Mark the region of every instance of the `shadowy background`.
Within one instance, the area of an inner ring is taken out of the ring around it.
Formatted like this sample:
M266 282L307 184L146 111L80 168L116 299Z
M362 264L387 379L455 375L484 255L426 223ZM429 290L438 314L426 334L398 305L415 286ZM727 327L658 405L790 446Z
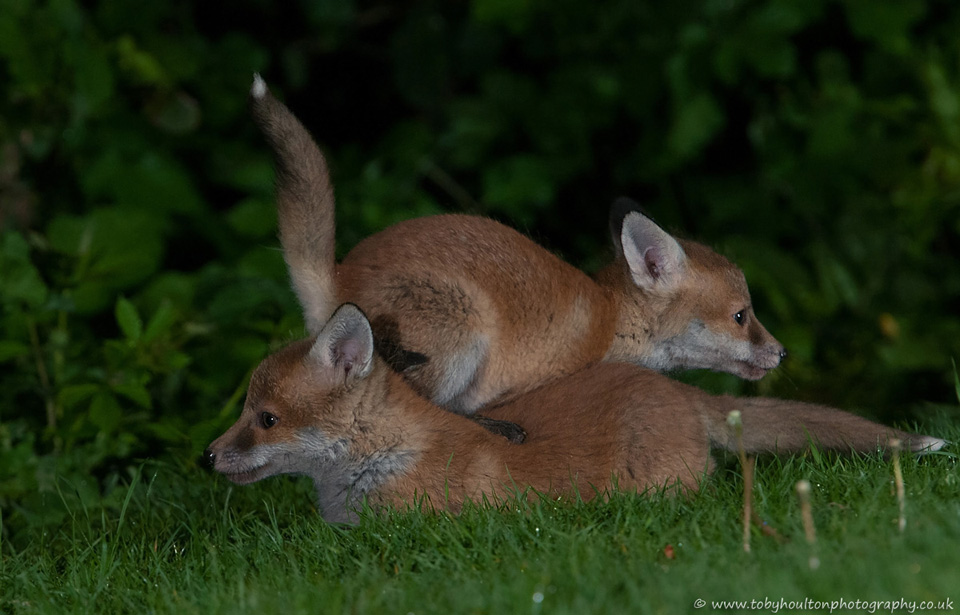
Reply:
M522 230L576 265L592 272L610 256L606 210L617 195L632 196L669 231L711 244L745 269L760 320L792 351L785 365L756 385L713 373L680 376L712 390L773 395L830 403L891 423L929 418L933 407L955 401L953 359L960 352L960 6L952 0L873 0L609 2L502 0L463 2L386 2L335 0L141 3L117 0L3 0L0 12L0 494L5 526L63 516L63 501L47 497L62 476L84 503L102 502L139 459L166 455L190 467L196 454L238 415L248 372L269 350L304 333L276 240L270 153L248 117L246 97L254 70L261 72L327 151L338 192L338 252L397 220L448 211L487 214Z

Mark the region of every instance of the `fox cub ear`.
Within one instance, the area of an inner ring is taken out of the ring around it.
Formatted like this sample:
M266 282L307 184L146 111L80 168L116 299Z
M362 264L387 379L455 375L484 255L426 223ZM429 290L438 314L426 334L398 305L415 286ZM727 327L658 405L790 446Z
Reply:
M669 288L678 283L682 277L686 262L686 256L678 241L661 228L649 218L638 211L627 211L623 216L618 238L615 234L618 256L622 254L629 268L633 281L639 287L650 291ZM615 205L615 210L621 201L630 201L621 198Z
M350 382L364 378L370 373L373 365L374 341L371 327L364 313L355 305L346 302L338 308L323 327L310 351L310 355L321 367L342 372L344 381Z

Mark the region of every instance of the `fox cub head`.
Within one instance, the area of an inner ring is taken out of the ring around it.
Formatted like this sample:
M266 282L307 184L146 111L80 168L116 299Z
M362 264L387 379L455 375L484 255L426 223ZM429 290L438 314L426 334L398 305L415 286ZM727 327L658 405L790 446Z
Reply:
M265 359L252 374L244 407L239 420L209 446L204 455L207 463L234 483L246 484L279 474L299 474L311 476L315 483L322 514L330 521L352 521L350 501L356 502L368 491L405 464L405 456L397 447L399 433L385 433L375 428L375 424L386 424L376 409L383 406L376 384L385 370L375 370L373 338L369 322L358 307L345 303L334 314L315 338L297 341Z
M598 280L619 289L620 321L611 354L617 359L634 362L659 371L702 368L731 373L754 381L778 366L786 353L783 347L756 319L745 279L741 270L721 255L699 243L675 239L638 210L639 205L623 197L614 204L611 214L611 228L617 255L615 263L602 274ZM634 348L645 342L651 344L655 350L640 361L632 359L639 354Z

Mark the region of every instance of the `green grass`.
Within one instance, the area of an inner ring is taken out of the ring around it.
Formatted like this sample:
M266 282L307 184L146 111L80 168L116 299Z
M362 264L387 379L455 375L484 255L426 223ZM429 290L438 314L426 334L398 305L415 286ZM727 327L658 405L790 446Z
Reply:
M957 579L957 547L960 543L960 479L954 445L947 454L904 458L908 523L905 533L897 532L897 508L890 462L874 456L851 459L817 455L763 460L758 464L755 509L783 538L777 539L754 529L751 554L741 550L741 483L738 466L729 459L699 494L688 497L615 494L608 502L542 501L529 505L519 499L504 506L474 505L458 517L413 511L365 514L358 528L332 527L312 510L310 482L286 478L238 488L200 470L184 472L165 464L149 464L120 491L115 506L85 506L67 484L51 503L67 509L61 520L6 533L0 549L0 613L311 613L585 613L694 612L694 601L723 600L952 600L960 601ZM802 477L811 481L820 568L812 571L793 485ZM955 442L960 440L960 426L939 432Z

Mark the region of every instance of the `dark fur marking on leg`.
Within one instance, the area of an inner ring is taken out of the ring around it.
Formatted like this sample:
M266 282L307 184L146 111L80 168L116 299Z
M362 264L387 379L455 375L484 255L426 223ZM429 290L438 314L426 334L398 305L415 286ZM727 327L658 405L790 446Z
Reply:
M527 435L524 429L518 424L503 420L492 419L474 414L471 419L479 425L492 433L503 437L515 444L522 444L525 440Z
M401 344L398 324L393 318L386 316L376 317L370 324L374 333L374 340L375 350L394 371L402 373L427 363L430 359L424 354L406 349Z

